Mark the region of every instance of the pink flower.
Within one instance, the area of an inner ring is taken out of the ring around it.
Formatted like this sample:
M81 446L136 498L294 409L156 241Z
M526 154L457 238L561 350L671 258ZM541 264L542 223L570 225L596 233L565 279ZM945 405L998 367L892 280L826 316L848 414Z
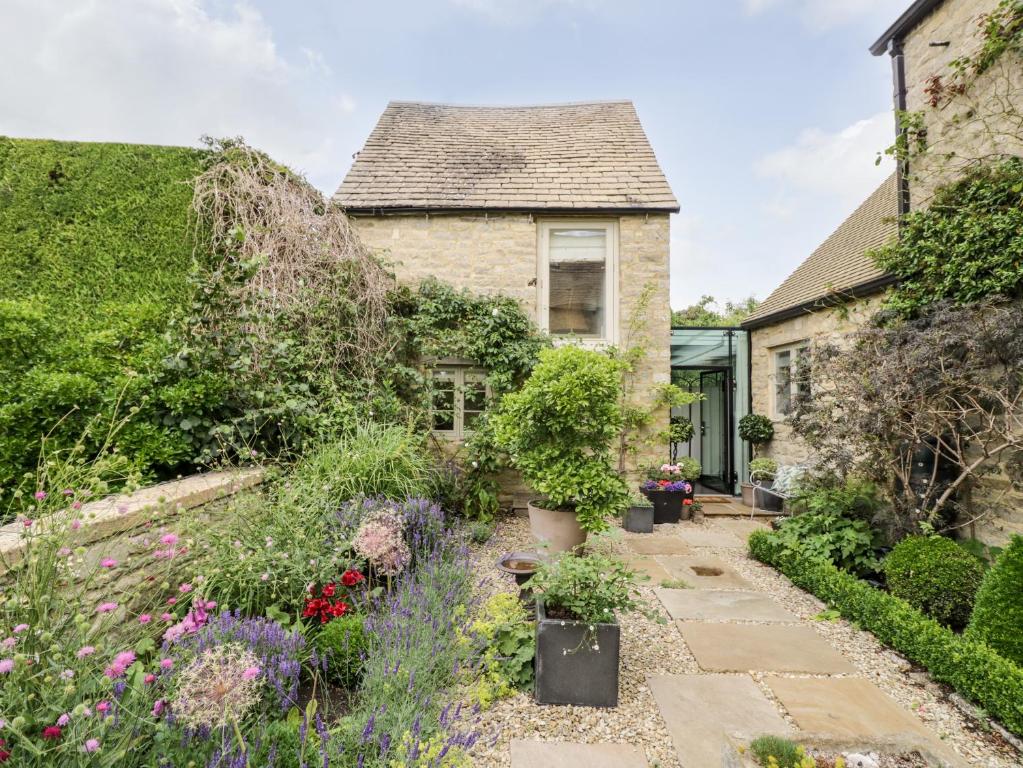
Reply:
M70 526L72 530L79 530L82 524L81 521L77 519L72 519Z
M34 493L35 499L40 500L44 500L47 496L47 492L40 490Z
M17 638L13 637L7 637L0 643L5 649L9 649L13 647L17 642Z
M260 673L260 668L253 666L245 669L242 674L242 678L247 681L255 679Z
M118 606L116 603L110 602L104 602L99 605L97 609L97 613L108 613L112 612L116 610Z
M100 563L101 567L106 568L112 568L117 567L118 561L112 558L103 558Z
M181 583L179 587L179 591L184 594L189 593L192 589L192 585L188 583Z
M124 651L117 654L110 666L104 670L104 674L109 678L113 680L123 676L128 667L135 662L136 658L135 654L131 651Z
M29 629L29 625L26 623L20 623L14 627L13 632L17 634L21 633Z
M162 713L164 708L164 704L163 700L157 700L154 704L152 711L152 716L157 717Z
M63 490L62 493L65 497L68 497L74 495L74 491L72 489L68 488Z
M93 738L91 738L86 740L83 747L84 751L88 753L92 753L98 751L100 747L100 740Z
M70 721L70 716L67 712L61 715L57 720L57 725L61 727L65 727Z
M12 659L5 658L5 659L0 660L0 674L5 674L9 673L13 670L15 663Z
M104 714L109 711L111 707L110 703L104 700L99 702L96 706L96 710L100 713Z
M73 502L72 501L71 508L75 510L80 510L82 507L82 502L77 500Z
M155 682L156 678L155 674L149 673L144 676L144 684L151 684Z
M160 667L164 670L169 670L173 668L173 660L170 658L163 658L160 662Z
M170 622L174 621L174 615L168 612L164 612L160 617L162 621L166 622Z
M173 547L178 542L179 538L176 534L170 533L165 535L161 538L161 542L165 545Z
M95 653L95 649L92 645L87 645L79 649L76 654L78 659L82 659Z
M143 614L138 617L138 622L141 624L147 624L151 622L152 616L148 614Z
M266 582L269 578L269 573L264 572L260 577L260 580Z
M30 527L34 524L32 519L24 519L23 521L23 525L26 529Z
M175 597L171 597L167 599L167 604L172 606L176 604L177 602L177 598Z
M72 550L68 547L65 546L58 549L57 554L60 557L66 557L70 555Z

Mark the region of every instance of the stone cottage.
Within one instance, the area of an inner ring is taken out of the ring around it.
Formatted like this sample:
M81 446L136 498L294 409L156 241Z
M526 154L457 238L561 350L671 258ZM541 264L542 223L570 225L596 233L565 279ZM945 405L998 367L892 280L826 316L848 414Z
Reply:
M630 101L619 101L510 107L449 105L400 101L389 103L334 197L352 218L362 239L392 264L399 280L412 285L432 276L479 293L501 293L516 298L543 330L584 345L602 347L624 343L641 295L648 286L651 293L646 319L650 350L641 367L639 398L651 400L656 385L669 382L669 216L680 210ZM454 416L434 420L437 432L456 441L467 435L482 398L482 377L469 361L434 368L437 386L451 388ZM635 463L662 460L665 448L651 446ZM653 428L666 428L667 412Z

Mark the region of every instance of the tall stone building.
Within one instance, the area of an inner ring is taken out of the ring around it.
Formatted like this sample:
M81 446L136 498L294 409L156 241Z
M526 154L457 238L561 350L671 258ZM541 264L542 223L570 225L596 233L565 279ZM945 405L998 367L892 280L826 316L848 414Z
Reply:
M649 351L639 371L638 400L651 403L656 386L670 381L669 216L680 210L630 101L513 107L485 107L403 102L389 103L334 197L352 218L363 241L392 264L399 281L414 285L431 276L478 293L500 293L516 298L541 329L573 343L599 348L624 343L643 291L650 290L646 321ZM435 420L436 433L458 442L467 435L480 402L482 374L471 361L447 361L432 368L437 386L451 389L452 412ZM634 464L663 460L664 446L653 447L636 457ZM656 432L667 427L666 412L650 428Z

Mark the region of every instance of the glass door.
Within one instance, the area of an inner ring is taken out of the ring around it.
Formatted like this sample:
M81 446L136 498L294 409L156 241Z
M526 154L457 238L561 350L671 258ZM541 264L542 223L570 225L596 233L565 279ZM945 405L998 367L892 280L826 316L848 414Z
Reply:
M704 485L723 492L731 492L728 486L729 471L728 454L728 421L727 375L725 371L705 371L700 373L700 393L705 397L701 403L700 444L700 455L702 463L701 481Z

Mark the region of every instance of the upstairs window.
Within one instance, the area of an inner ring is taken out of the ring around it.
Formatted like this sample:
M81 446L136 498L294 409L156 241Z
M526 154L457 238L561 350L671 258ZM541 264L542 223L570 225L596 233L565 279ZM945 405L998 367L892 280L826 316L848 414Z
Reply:
M461 366L439 366L431 370L432 398L431 418L434 432L455 440L462 440L472 432L476 423L486 407L487 399L486 375L481 371Z
M809 382L805 356L808 350L808 344L805 340L772 351L774 390L774 417L781 420L791 414L793 403L797 395L804 395L809 393Z
M579 220L575 221L549 221L540 223L540 272L538 282L541 327L552 335L578 338L584 342L614 344L617 334L617 227L613 221L599 222Z

